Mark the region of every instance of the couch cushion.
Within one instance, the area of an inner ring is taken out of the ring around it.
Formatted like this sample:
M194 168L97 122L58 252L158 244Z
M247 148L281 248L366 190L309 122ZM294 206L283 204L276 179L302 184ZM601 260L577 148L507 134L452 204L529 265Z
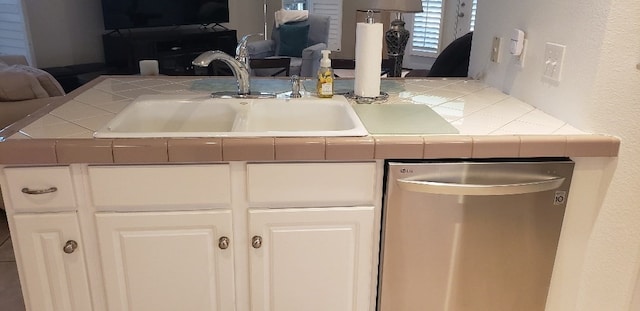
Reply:
M32 99L37 98L41 98L65 95L64 91L58 82L51 75L44 71L33 67L22 65L13 65L9 66L0 67L0 101L11 101Z
M280 56L301 57L302 55L302 50L307 47L307 39L309 31L309 25L291 25L285 24L280 26L279 30L280 40L278 55Z
M0 55L0 61L4 62L5 64L12 65L16 64L25 65L29 65L25 56L21 55Z

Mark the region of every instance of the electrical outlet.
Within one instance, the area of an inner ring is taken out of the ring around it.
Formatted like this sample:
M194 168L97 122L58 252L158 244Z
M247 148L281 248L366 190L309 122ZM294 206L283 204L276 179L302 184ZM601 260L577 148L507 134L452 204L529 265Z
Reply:
M500 51L501 43L502 39L499 37L494 37L493 40L492 44L491 57L490 56L491 61L495 63L499 63L500 55Z
M561 77L562 67L564 59L564 55L566 46L553 43L547 42L545 46L543 69L543 77L556 82L561 82Z

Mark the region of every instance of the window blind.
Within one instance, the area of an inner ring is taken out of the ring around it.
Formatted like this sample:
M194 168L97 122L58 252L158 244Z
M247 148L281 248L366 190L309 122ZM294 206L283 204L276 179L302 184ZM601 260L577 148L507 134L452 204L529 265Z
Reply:
M412 50L415 52L429 53L436 54L439 52L442 18L443 8L443 0L422 0L423 12L414 14L414 20L412 36Z
M315 14L329 16L330 18L330 31L329 36L328 49L334 51L341 51L342 16L342 0L308 0L309 12Z
M422 0L423 8L423 12L414 14L411 47L411 54L429 56L436 56L443 47L443 33L442 28L445 23L445 18L451 19L451 18L460 19L458 16L449 14L445 17L444 8L446 0ZM471 7L464 7L462 1L458 0L457 3L448 3L448 5L458 6L458 10L463 10L466 15L471 17L466 22L469 27L469 32L474 30L476 16L477 0L472 0ZM444 40L449 41L468 32L461 28L460 31L456 30L454 37ZM457 20L454 22L449 21L450 24L458 25Z
M9 0L7 1L0 1L0 28L0 54L13 54L24 55L30 62L30 54L27 35L25 25L24 18L22 12L20 0Z
M473 0L472 3L472 11L471 18L470 31L474 31L476 18L477 6L477 0Z

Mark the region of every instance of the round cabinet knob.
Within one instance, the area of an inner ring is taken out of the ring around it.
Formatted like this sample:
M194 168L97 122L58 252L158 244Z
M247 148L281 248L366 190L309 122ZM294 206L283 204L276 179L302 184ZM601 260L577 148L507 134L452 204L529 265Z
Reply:
M68 254L70 254L74 252L77 248L78 247L78 243L77 242L73 240L70 240L66 242L63 248L63 251Z
M254 236L252 239L252 247L258 249L256 248L260 248L262 244L262 237L258 236Z
M219 243L218 245L220 249L224 249L223 250L228 248L230 243L230 239L228 237L224 236L219 238Z

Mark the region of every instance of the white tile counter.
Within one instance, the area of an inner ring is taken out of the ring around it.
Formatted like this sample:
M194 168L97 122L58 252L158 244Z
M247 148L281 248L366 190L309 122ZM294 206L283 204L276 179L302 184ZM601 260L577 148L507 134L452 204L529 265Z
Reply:
M389 87L389 99L383 104L410 104L427 105L458 129L461 135L572 135L585 133L521 101L485 85L481 82L456 79L448 80L408 79L406 80L383 80L383 91L385 84L394 84ZM161 94L205 94L211 91L203 89L204 82L227 87L231 79L221 83L213 82L216 80L198 77L155 77L124 76L108 78L86 91L73 97L66 103L12 135L9 139L32 138L92 138L93 132L103 126L130 102L140 95Z

